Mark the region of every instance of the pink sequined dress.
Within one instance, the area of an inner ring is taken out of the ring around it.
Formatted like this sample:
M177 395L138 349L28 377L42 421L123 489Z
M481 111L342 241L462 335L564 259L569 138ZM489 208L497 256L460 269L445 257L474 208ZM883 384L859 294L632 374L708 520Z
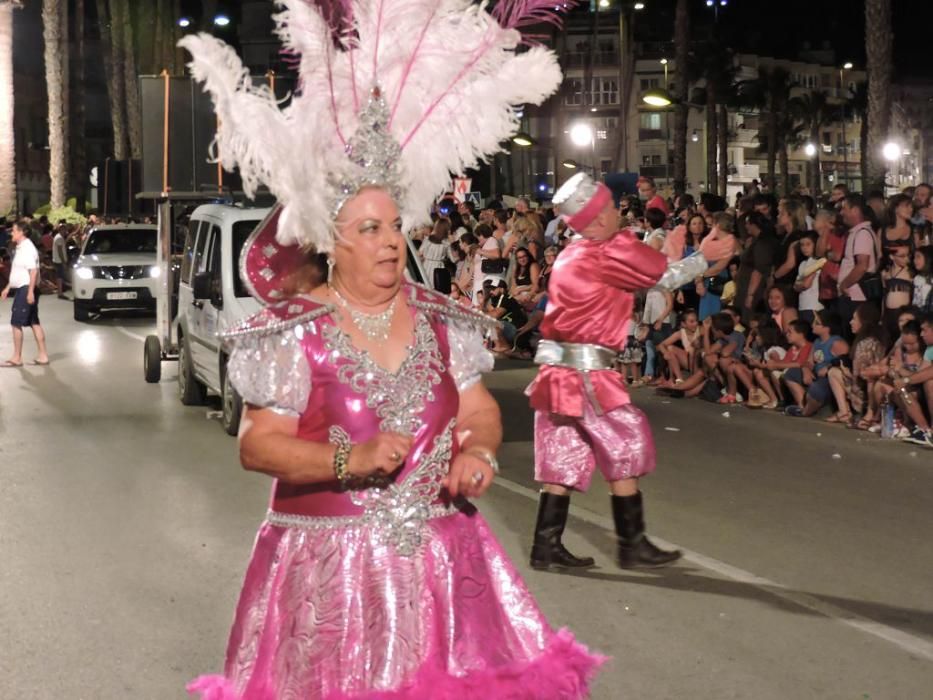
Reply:
M416 331L407 358L397 372L388 372L355 347L333 321L333 310L304 296L270 307L231 333L230 378L246 402L299 417L299 437L318 442L367 441L379 430L412 434L415 442L403 468L387 483L372 483L342 491L336 482L305 486L275 483L269 514L258 533L230 636L223 675L199 677L188 686L205 700L492 699L562 700L588 697L588 681L603 659L576 642L567 630L553 631L482 517L464 500L451 501L440 483L458 449L455 431L460 394L492 366L482 343L481 317L424 288L408 286L406 292Z

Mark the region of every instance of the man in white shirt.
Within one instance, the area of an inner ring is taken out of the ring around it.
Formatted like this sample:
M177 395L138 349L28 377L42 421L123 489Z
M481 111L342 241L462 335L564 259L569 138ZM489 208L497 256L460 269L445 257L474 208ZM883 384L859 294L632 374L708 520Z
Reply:
M64 231L65 231L64 224L60 224L53 239L52 250L52 260L55 271L56 270L58 298L65 299L64 290L64 281L65 267L67 260L67 252Z
M12 239L16 246L11 268L9 283L0 293L0 299L4 300L13 294L13 306L11 314L11 323L13 330L14 351L12 357L0 366L4 368L17 368L23 366L22 352L23 346L23 328L27 326L31 327L38 347L38 356L31 364L48 366L49 362L44 333L39 321L38 309L39 257L38 251L27 235L27 224L18 220L12 227Z

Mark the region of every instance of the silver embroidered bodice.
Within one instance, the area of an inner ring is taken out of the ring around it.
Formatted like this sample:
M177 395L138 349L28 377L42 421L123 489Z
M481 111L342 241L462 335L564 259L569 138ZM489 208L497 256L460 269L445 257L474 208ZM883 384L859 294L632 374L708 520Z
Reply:
M233 384L247 403L298 418L298 437L320 442L364 442L380 431L412 435L414 444L402 469L386 481L365 483L344 491L335 482L304 487L278 483L269 522L281 526L319 528L372 527L399 555L410 556L420 548L425 521L454 511L443 496L441 483L453 455L459 395L491 368L491 357L483 346L482 330L462 319L444 319L429 308L415 308L413 339L402 365L394 373L378 365L369 354L355 347L348 336L335 324L331 309L325 308L295 325L268 333L253 333L237 336L228 369Z

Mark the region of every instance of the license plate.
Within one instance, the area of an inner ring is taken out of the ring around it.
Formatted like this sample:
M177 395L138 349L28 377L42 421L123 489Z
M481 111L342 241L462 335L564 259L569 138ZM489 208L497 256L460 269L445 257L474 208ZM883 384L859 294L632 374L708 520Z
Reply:
M133 300L137 299L138 293L136 292L111 292L106 294L107 300Z

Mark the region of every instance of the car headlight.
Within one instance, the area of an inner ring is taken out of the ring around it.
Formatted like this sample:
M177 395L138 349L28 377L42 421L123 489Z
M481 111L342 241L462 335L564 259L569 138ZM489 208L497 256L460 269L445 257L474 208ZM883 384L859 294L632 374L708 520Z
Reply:
M149 268L149 276L152 278L157 278L161 275L161 270L159 266L153 266Z
M77 267L75 273L78 278L84 280L89 280L93 279L94 274L92 268L82 267Z

